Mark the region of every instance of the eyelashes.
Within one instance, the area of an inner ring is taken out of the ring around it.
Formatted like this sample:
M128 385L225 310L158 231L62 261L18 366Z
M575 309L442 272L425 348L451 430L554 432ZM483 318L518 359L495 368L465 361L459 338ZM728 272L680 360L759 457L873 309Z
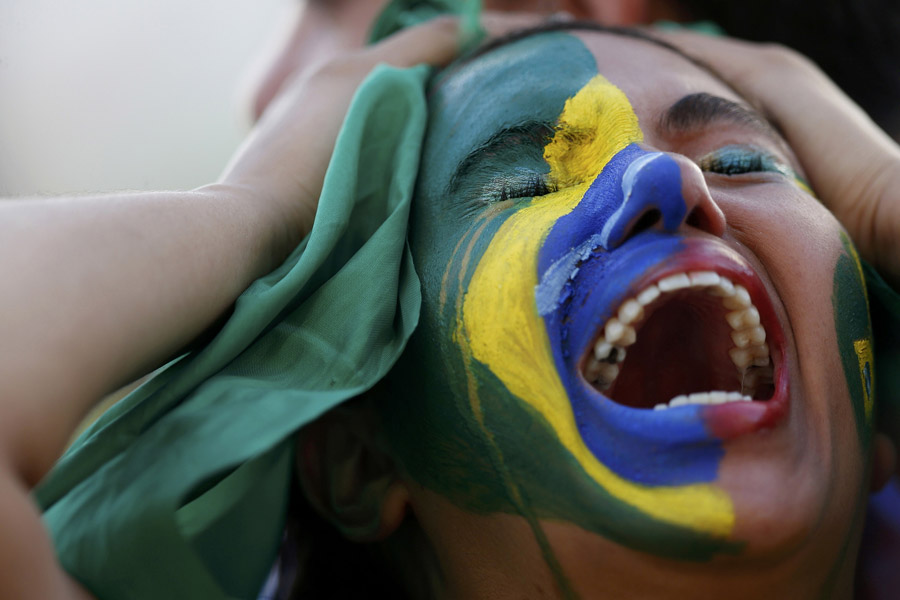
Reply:
M548 174L539 172L533 168L520 166L503 168L496 170L487 166L473 170L481 171L480 176L486 183L480 186L478 195L482 202L490 204L513 199L523 199L543 196L558 191L557 187L549 178ZM793 170L773 154L758 147L746 145L728 145L709 153L697 160L698 166L705 172L731 176L768 172L777 173L795 178Z
M520 198L531 198L546 195L556 191L555 186L549 182L547 176L527 168L517 167L511 172L495 178L484 188L483 193L485 200L491 203Z
M767 151L752 146L730 145L718 149L700 158L697 163L702 171L729 176L761 172L773 172L794 177L792 170L776 157Z

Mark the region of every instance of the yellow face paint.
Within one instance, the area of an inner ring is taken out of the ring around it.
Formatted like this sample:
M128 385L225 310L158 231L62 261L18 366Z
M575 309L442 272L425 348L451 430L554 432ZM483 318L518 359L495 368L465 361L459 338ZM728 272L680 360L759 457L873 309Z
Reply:
M853 347L857 357L864 404L865 419L868 426L873 426L874 400L873 386L874 382L874 357L871 337L867 336L853 341ZM869 302L868 291L860 257L855 247L848 238L844 240L845 248L852 259L858 284L861 290L867 306Z
M593 480L617 499L658 520L722 538L729 536L734 526L734 512L730 497L715 485L646 486L624 479L599 462L580 436L567 395L553 359L546 330L535 303L535 288L538 283L538 254L546 236L556 221L577 207L594 178L613 157L627 146L643 140L637 118L624 93L598 74L566 103L552 141L545 147L544 158L550 166L550 180L560 191L535 199L509 217L498 230L471 277L457 328L457 336L464 336L463 351L488 368L512 394L530 406L549 422L563 447L570 452Z
M869 339L862 339L854 341L854 349L856 353L858 361L861 387L864 395L864 404L866 420L870 425L873 421L873 397L872 388L874 380L874 358L871 344Z

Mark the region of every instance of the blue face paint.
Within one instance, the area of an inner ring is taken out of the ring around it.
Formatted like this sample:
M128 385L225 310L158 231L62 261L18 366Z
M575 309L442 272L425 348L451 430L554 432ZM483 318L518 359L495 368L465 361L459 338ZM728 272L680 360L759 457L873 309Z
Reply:
M609 251L622 243L634 224L640 219L655 212L662 220L665 231L676 231L686 216L687 208L681 193L681 180L679 167L672 158L661 152L641 154L629 164L622 178L621 187L623 198L617 210L604 225L600 236L602 246Z
M703 406L685 406L661 419L658 413L620 405L602 396L582 378L579 362L596 334L632 290L630 286L648 271L687 247L677 231L687 216L688 208L682 194L682 183L679 165L665 153L646 152L633 143L618 153L595 179L574 211L559 219L544 242L539 255L539 282L535 298L546 325L554 358L572 406L579 432L594 455L619 475L647 485L675 485L713 481L723 452L720 442L708 433L702 418ZM658 230L646 231L629 240L633 225L651 212L658 216Z

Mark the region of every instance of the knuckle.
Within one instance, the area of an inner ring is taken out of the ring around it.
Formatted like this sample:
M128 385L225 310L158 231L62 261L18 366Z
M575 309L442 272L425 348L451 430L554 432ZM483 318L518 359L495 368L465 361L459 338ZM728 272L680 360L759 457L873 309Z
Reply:
M458 28L459 24L459 20L457 17L449 15L441 15L434 18L427 23L426 26L443 33L454 34Z
M796 67L806 65L809 61L807 58L795 50L780 43L768 42L760 45L760 50L762 58L768 63L774 66L781 66Z

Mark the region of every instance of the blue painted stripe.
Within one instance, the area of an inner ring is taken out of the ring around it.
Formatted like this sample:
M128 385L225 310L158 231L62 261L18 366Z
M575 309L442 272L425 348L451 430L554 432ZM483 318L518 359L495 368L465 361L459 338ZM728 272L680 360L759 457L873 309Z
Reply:
M538 259L540 284L536 288L536 301L545 322L556 366L567 391L580 435L596 458L622 477L648 485L680 485L714 481L723 452L720 442L709 434L703 422L701 406L690 406L659 412L629 408L613 402L585 383L578 370L578 361L600 327L626 297L631 283L684 247L682 238L676 233L686 215L687 206L681 195L681 179L679 165L665 153L649 153L632 143L612 158L588 189L578 207L555 223L541 249ZM662 230L649 229L623 243L633 223L647 210L660 211Z

